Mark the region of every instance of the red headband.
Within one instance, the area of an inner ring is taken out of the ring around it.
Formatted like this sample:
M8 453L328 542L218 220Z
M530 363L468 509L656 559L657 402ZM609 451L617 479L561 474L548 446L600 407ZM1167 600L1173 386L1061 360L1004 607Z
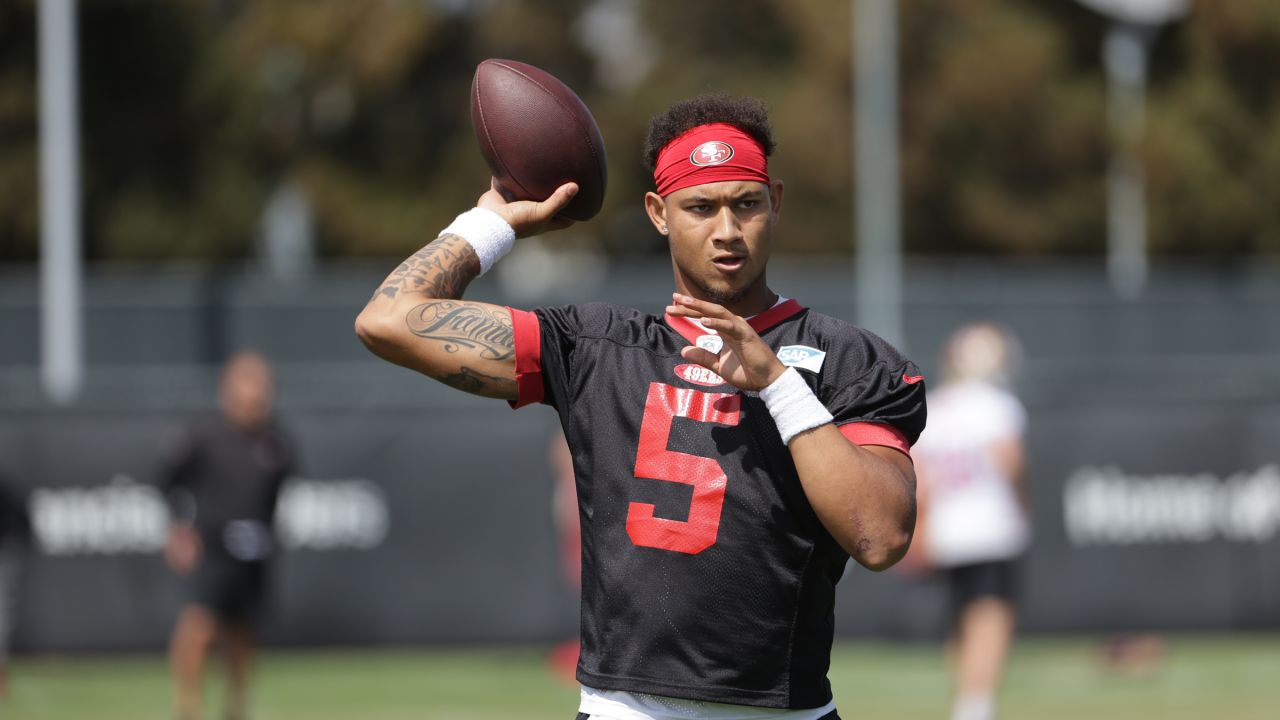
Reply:
M664 197L677 190L707 183L743 180L769 184L767 159L760 144L753 138L735 126L723 123L713 123L696 127L682 134L667 144L658 155L654 175L658 195Z

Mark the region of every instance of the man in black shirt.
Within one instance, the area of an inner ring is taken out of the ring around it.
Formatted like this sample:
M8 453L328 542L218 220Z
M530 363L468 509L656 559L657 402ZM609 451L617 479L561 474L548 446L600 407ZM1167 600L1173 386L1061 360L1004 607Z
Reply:
M220 386L220 416L187 428L167 450L162 480L171 504L172 523L165 554L171 569L187 578L188 597L171 637L170 658L178 716L183 720L197 720L201 715L201 679L204 662L214 641L220 639L228 662L228 719L245 717L249 663L253 647L252 626L263 600L269 560L273 552L273 520L280 487L293 467L293 454L286 437L271 419L274 396L272 371L262 356L248 352L235 355L225 366Z
M568 224L555 216L577 190L570 182L542 202L507 202L496 187L388 277L357 320L357 333L374 353L462 390L520 405L539 401L557 409L572 454L582 528L582 646L577 678L583 684L579 718L781 718L807 720L837 717L826 675L833 634L834 587L849 556L873 570L890 566L905 554L915 520L914 471L907 451L924 426L923 378L916 367L875 335L781 297L767 285L766 272L784 187L767 173L773 142L762 103L723 96L705 96L675 105L652 122L645 150L657 187L643 199L654 228L669 240L676 290L663 316L598 303L523 311L460 299L468 283L491 266L519 238Z
M25 494L9 483L8 479L0 472L0 699L8 697L8 675L7 671L9 640L14 599L19 568L19 545L30 536L30 523L27 511Z

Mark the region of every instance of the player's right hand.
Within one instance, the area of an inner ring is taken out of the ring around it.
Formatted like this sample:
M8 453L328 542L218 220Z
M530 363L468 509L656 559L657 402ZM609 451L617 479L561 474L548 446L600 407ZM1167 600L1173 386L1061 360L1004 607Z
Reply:
M166 561L172 571L180 575L185 575L194 570L199 561L202 549L201 541L198 532L190 525L183 523L177 523L171 527L164 551Z
M578 191L578 185L572 182L566 183L558 188L549 198L541 202L512 200L505 195L496 178L491 178L491 188L478 199L477 206L493 211L503 218L515 231L517 238L529 237L546 231L563 229L572 225L574 221L566 218L557 217L558 213L566 207Z

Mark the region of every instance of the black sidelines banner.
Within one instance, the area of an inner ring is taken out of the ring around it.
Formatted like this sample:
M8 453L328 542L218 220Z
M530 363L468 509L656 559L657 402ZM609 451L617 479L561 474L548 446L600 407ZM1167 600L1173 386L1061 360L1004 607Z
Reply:
M1120 402L1076 407L1030 405L1028 445L1034 540L1020 567L1020 626L1029 631L1126 632L1152 630L1236 630L1280 627L1280 469L1280 454L1268 437L1280 437L1280 414L1267 407L1220 407ZM936 637L945 631L947 604L942 583L929 577L905 577L892 571L882 575L858 571L845 579L840 600L842 630L905 637Z
M285 486L277 512L277 536L283 551L276 564L264 637L268 643L333 644L550 640L570 635L575 618L575 593L563 586L552 516L552 484L546 459L553 425L548 414L513 413L503 405L478 401L469 409L451 409L447 415L383 410L375 414L310 414L286 418L302 450L302 472ZM159 447L173 417L122 413L56 414L0 424L0 432L25 462L9 471L17 477L38 468L44 482L30 490L28 503L33 529L32 550L24 555L17 595L15 649L38 651L145 648L162 646L182 597L180 585L164 566L162 552L168 520L167 509L154 483Z
M570 635L575 624L576 594L563 580L552 502L554 480L548 453L556 419L545 407L512 412L501 403L466 399L450 408L367 412L311 412L285 417L302 448L303 471L286 486L278 511L279 560L264 637L269 642L289 645L444 642L547 642ZM1268 438L1280 437L1275 411L1212 414L1128 405L1123 407L1031 408L1029 445L1036 539L1023 566L1022 619L1026 630L1087 631L1265 628L1280 625L1280 467ZM20 576L14 644L21 651L152 648L162 646L181 599L180 588L161 561L168 512L153 484L158 448L174 417L153 412L48 412L0 421L12 474L41 473L27 500L35 535ZM872 573L851 566L839 593L837 628L845 634L909 637L937 634L945 621L945 599L937 582L896 572ZM1202 432L1205 426L1236 426L1226 438Z

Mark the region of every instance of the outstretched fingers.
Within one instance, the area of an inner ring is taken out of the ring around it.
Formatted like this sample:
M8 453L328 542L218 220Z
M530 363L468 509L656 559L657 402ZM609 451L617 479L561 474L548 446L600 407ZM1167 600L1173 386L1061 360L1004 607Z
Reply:
M510 192L499 184L496 178L492 178L490 189L481 196L477 204L498 214L512 227L518 237L526 237L548 230L556 230L568 227L575 221L556 216L566 208L578 191L578 185L573 182L566 183L557 188L549 197L542 201L514 200Z
M701 300L679 293L673 293L672 304L667 307L666 311L673 316L687 317L697 319L706 327L723 334L728 338L739 339L744 335L744 329L749 327L743 320L722 306L715 303Z
M682 357L717 372L730 383L743 390L758 390L775 380L785 369L770 346L765 343L746 320L718 304L701 300L679 293L673 293L672 305L667 308L668 314L696 319L705 327L718 333L725 343L725 351L717 355L700 348L682 348Z
M671 305L666 306L669 313L687 318L695 318L701 320L708 327L716 327L721 324L725 327L740 318L722 305L718 305L706 300L700 300L674 291L671 295Z
M731 313L722 306L711 302L705 301L677 292L672 293L672 306L684 312L686 316L709 317L732 317Z
M714 371L719 369L720 355L699 347L693 346L687 346L682 348L680 354L683 359Z

